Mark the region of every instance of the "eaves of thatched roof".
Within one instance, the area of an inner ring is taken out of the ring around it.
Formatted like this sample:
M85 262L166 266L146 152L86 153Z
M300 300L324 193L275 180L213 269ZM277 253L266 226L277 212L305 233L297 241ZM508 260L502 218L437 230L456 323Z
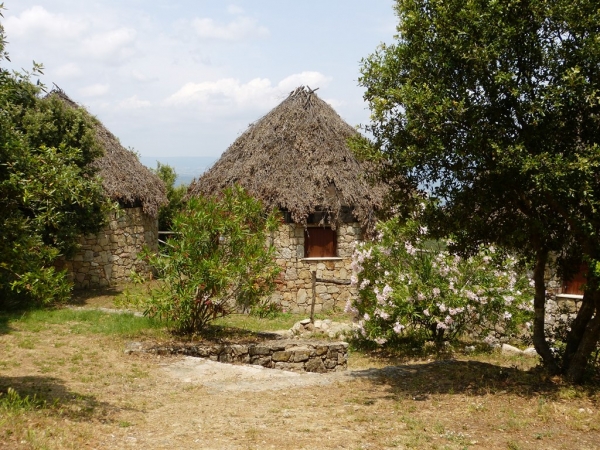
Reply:
M156 218L160 207L168 203L165 185L159 177L142 164L133 152L124 148L116 137L95 117L90 116L95 128L97 140L103 150L104 155L92 162L92 166L98 169L98 174L101 178L104 191L109 198L124 205L140 205L145 213ZM69 107L80 108L87 112L84 108L73 101L61 90L56 88L48 95L54 95L64 101Z
M298 223L306 223L308 215L316 211L328 211L330 222L335 226L343 207L352 207L353 215L367 230L374 224L376 211L382 207L386 188L382 185L372 185L367 182L366 166L357 160L348 146L348 140L359 133L342 119L332 107L317 96L313 90L302 86L293 91L282 103L252 125L228 148L217 162L197 180L190 185L187 196L212 195L234 184L239 184L253 196L261 200L267 208L277 207L290 212L293 220Z

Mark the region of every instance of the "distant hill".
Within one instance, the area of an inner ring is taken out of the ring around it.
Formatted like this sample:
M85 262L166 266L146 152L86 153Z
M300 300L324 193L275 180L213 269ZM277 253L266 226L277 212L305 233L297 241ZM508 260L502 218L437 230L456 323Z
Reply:
M176 185L186 184L190 184L193 179L198 177L209 168L217 161L218 157L153 157L141 156L140 161L146 166L150 168L155 169L157 165L157 161L162 164L166 164L174 168L178 176L176 183Z

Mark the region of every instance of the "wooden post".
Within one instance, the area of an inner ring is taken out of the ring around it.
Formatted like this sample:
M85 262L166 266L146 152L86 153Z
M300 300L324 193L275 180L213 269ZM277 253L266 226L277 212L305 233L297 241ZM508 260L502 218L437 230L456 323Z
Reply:
M312 271L312 300L310 318L310 322L314 324L314 312L316 300L316 271Z

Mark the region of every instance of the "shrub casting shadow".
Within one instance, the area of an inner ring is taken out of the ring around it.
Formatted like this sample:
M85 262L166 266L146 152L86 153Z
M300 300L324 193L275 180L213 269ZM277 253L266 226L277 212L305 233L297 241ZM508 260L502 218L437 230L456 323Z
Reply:
M102 297L115 297L122 293L122 289L114 287L105 287L107 288L85 289L77 289L73 290L71 298L68 303L69 305L82 306L86 305L88 300L93 298Z
M15 389L21 399L28 398L31 409L41 409L48 410L74 421L85 421L97 416L105 416L109 413L124 409L105 402L98 401L94 395L82 394L70 391L66 388L62 380L53 377L37 376L10 377L0 376L0 398L4 400L9 388Z
M215 325L209 325L196 335L181 335L173 334L173 337L180 341L187 342L225 343L230 344L243 344L256 343L264 341L281 339L281 335L269 332L257 332L235 327Z
M444 360L437 360L432 362L391 366L380 369L370 369L352 372L350 376L358 378L367 378L377 383L389 385L394 396L407 395L416 400L427 400L430 394L461 394L477 396L479 395L509 393L527 397L532 397L540 395L555 396L564 384L559 380L551 379L540 367L528 371L476 361ZM597 383L590 383L582 387L591 394L597 390Z
M9 323L12 318L13 317L8 314L3 312L0 312L0 334L7 334L14 330L11 327Z

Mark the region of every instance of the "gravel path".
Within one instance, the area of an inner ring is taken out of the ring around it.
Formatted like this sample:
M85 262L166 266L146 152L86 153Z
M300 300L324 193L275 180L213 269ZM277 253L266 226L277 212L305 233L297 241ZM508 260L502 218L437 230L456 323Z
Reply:
M310 373L299 373L248 365L236 365L217 362L206 359L191 357L185 357L173 363L166 364L161 368L170 378L181 382L201 385L213 392L256 392L287 389L297 387L327 385L340 380L348 376L347 372L336 372L324 374Z

